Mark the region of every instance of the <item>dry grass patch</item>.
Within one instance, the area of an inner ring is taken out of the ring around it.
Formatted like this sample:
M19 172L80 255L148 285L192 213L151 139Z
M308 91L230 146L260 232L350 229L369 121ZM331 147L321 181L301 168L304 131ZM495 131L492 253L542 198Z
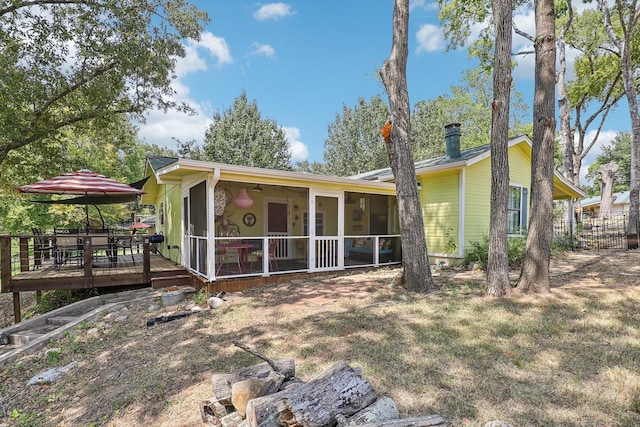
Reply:
M73 374L48 387L25 387L29 378L49 365L41 354L23 358L0 373L0 421L10 425L40 425L177 426L202 425L197 404L212 395L210 376L216 372L225 372L258 362L254 357L232 345L235 338L274 358L295 357L299 376L307 379L340 360L362 367L364 375L381 395L388 395L399 404L402 417L439 413L451 426L476 426L497 418L516 425L619 426L640 426L640 288L634 275L627 275L623 265L640 266L640 255L632 252L580 260L556 259L553 295L536 297L511 295L501 299L484 298L481 278L465 272L444 272L436 278L441 290L428 295L418 295L387 287L396 270L324 277L231 294L225 307L146 329L145 320L161 312L147 312L147 304L131 305L127 321L104 326L97 337L90 337L84 328L53 344L63 350L58 365L79 361ZM11 419L12 411L19 411L24 417Z

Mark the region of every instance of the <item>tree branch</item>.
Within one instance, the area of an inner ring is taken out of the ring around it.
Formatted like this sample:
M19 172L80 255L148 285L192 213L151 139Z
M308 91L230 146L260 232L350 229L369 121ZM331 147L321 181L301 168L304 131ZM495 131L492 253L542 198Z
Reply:
M91 1L83 0L28 0L16 3L15 3L10 6L0 9L0 16L14 12L21 8L42 5L58 5L79 4L83 4L96 3Z

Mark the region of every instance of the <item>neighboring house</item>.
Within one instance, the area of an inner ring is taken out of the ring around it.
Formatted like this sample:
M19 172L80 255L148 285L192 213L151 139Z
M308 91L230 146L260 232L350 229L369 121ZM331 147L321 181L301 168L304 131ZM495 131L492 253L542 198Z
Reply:
M490 144L460 151L460 125L449 125L445 131L446 155L440 157L416 162L415 167L425 226L429 256L435 259L461 259L470 242L481 242L484 235L488 235L490 219L491 163ZM508 213L508 231L510 236L517 236L525 234L528 228L528 207L530 191L531 154L532 142L526 135L510 139L508 147L510 182ZM554 175L554 200L572 200L584 197L585 193L572 184L556 171ZM359 179L377 180L386 182L394 180L390 168L357 175Z
M624 191L626 192L613 193L614 199L611 211L611 217L626 215L629 213L630 200L629 199L630 191ZM582 199L581 203L583 218L598 218L600 210L601 195Z
M149 178L144 187L143 204L155 205L156 232L164 236L158 247L162 254L175 260L197 274L211 281L219 277L235 277L278 274L285 272L311 272L336 270L363 265L398 264L401 260L401 244L394 184L295 172L229 165L203 161L153 156L146 161L145 176Z
M146 182L141 203L156 205L156 231L165 237L159 248L163 254L178 248L181 256L170 255L193 272L213 281L220 277L264 276L289 272L311 272L349 268L354 266L392 264L401 262L400 232L393 176L389 168L346 178L229 165L210 162L162 157L148 158L145 172ZM415 166L430 258L432 262L439 259L461 260L470 241L480 241L489 230L490 212L490 145L460 151L459 127L450 125L447 129L447 155L419 162ZM531 159L531 140L523 135L509 141L510 181L509 210L509 234L513 236L527 233ZM556 172L554 179L554 199L577 199L586 195Z

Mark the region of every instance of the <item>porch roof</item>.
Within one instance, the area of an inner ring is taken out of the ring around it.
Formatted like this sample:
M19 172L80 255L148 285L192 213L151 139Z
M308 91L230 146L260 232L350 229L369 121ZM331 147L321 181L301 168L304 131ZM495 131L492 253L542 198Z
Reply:
M304 188L329 189L387 195L395 195L395 184L390 182L383 182L358 179L353 177L341 177L321 175L302 172L296 172L226 164L206 161L160 157L149 157L145 169L145 176L153 175L156 179L148 181L145 187L146 194L143 195L142 203L152 203L156 196L160 184L178 184L182 182L183 178L199 174L215 176L218 180L236 182L247 182L253 184L286 186Z

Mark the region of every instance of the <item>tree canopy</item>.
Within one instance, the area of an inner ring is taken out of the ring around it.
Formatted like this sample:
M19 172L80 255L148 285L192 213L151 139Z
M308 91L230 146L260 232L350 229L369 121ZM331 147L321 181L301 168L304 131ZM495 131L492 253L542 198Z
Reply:
M386 149L384 142L380 134L380 129L389 118L389 110L385 101L384 102L379 94L367 101L360 96L355 107L351 108L343 104L342 115L336 114L335 120L328 128L328 135L324 145L324 160L326 164L325 171L329 174L340 176L348 176L371 170L389 167Z
M185 0L35 0L4 2L0 8L0 39L3 45L0 66L0 163L6 160L10 151L33 144L38 148L45 148L56 138L62 138L68 128L92 122L92 126L105 127L117 116L127 114L140 120L144 120L144 112L152 108L190 110L189 106L174 102L171 97L173 91L170 85L174 72L176 58L186 55L182 42L185 38L198 39L208 16Z
M272 119L262 118L255 99L249 102L245 90L234 101L233 106L221 113L215 112L213 116L213 122L205 133L205 141L203 150L207 160L228 164L287 170L291 169L291 157L290 148L283 129Z

